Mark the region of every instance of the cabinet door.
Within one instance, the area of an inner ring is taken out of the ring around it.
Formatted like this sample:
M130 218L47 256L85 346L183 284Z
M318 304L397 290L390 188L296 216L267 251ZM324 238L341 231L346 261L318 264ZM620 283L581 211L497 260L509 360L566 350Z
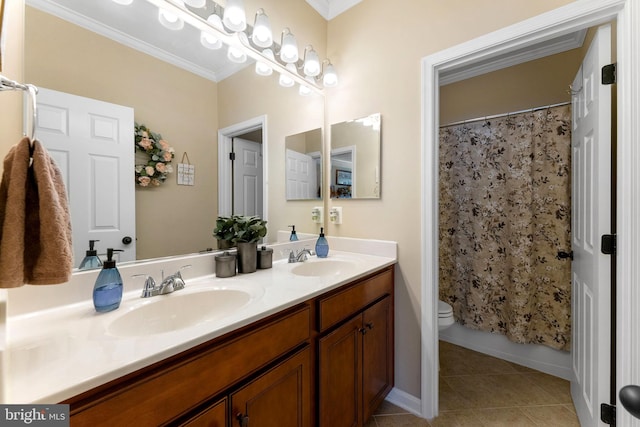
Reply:
M387 297L363 312L363 321L365 333L363 341L363 394L364 416L366 422L391 389L393 385L393 320L392 297Z
M268 371L231 395L231 425L247 427L311 427L311 363L309 346L300 351Z
M319 340L319 427L350 427L362 425L362 410L361 397L362 375L362 316L357 316Z
M212 406L183 425L185 427L227 427L227 399L225 398Z

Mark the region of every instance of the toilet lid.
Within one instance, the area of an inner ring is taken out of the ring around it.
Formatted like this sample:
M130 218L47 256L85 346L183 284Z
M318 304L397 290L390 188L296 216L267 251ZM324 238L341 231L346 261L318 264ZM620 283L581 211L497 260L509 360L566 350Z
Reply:
M438 311L439 317L446 317L451 315L452 313L452 306L447 303L443 301L439 300L438 307Z

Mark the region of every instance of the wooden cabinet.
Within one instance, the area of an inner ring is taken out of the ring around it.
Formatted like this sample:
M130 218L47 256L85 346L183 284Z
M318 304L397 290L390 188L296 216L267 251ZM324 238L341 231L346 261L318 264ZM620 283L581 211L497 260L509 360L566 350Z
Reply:
M310 427L312 422L311 409L311 350L306 347L237 391L231 394L231 425L251 427Z
M321 325L322 321L323 307L327 326L327 332L320 337L318 347L319 417L319 427L356 427L363 426L393 386L393 275L391 269L383 273L335 295L320 301Z
M62 402L70 405L71 423L74 427L128 425L148 426L177 425L192 427L361 427L393 386L393 266L251 324Z

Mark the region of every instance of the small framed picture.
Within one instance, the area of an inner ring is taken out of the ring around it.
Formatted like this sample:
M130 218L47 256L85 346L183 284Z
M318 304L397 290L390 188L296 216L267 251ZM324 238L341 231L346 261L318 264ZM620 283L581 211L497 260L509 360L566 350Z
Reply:
M339 185L343 185L350 186L352 183L352 172L350 171L337 169L336 172L336 184Z

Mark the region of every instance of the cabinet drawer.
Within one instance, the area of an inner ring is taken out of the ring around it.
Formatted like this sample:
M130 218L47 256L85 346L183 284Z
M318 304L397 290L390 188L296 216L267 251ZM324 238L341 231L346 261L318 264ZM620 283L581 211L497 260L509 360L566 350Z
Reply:
M90 396L91 403L75 405L71 400L72 426L125 425L160 425L173 419L220 392L264 366L274 359L309 339L310 333L310 306L303 306L297 310L228 341L215 346L194 356L188 355L183 359L175 358L148 373L143 372L139 378L124 386L116 385L101 395Z
M335 325L341 321L356 313L368 305L386 295L391 294L393 287L393 267L390 268L370 278L360 282L328 297L319 300L319 327L321 332Z

